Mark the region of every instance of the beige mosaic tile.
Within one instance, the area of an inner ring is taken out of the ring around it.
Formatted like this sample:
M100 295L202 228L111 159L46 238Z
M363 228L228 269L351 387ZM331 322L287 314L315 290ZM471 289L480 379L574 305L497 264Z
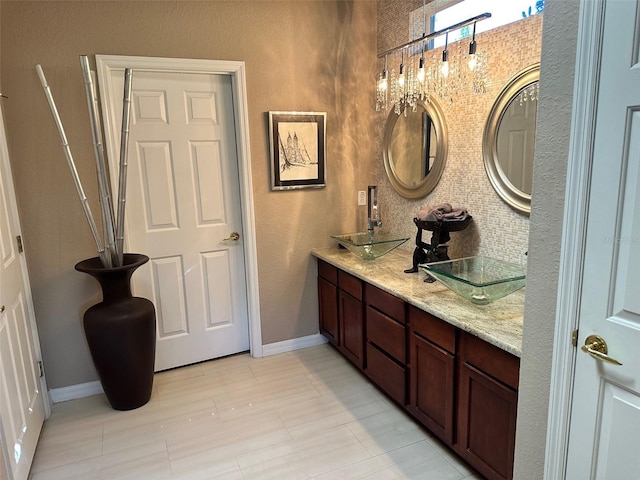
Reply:
M485 95L475 95L468 91L458 95L453 103L441 102L448 130L449 146L447 164L438 186L427 197L417 200L410 200L400 197L392 188L385 174L382 152L382 141L387 114L383 112L376 113L376 179L379 186L379 199L384 227L391 232L413 238L400 248L406 251L413 251L416 228L412 220L421 205L448 202L455 206L464 206L475 219L465 231L451 233L449 256L455 258L481 254L521 264L527 263L525 253L528 249L529 217L510 208L496 193L486 175L482 152L482 137L486 119L496 98L508 80L523 68L540 61L541 37L543 15L538 15L477 35L478 51L488 52L488 75L490 82ZM412 2L400 2L378 11L384 15L384 22L379 17L378 47L380 51L407 40L409 19ZM424 232L423 241L429 241L430 233Z

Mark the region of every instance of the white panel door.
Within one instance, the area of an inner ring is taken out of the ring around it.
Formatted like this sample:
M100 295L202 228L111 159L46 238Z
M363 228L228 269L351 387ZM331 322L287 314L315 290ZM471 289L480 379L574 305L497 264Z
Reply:
M500 167L508 180L517 189L528 194L532 192L532 179L533 171L531 166L534 153L537 109L538 101L527 97L526 91L521 97L512 100L504 116L500 121L500 126L497 138L497 148ZM529 168L524 167L529 164Z
M637 480L640 476L640 67L640 8L636 0L610 0L605 2L604 35L598 97L592 172L580 311L578 348L583 346L589 336L596 335L604 339L608 347L607 357L620 361L620 366L597 358L581 350L577 353L566 479Z
M1 109L0 111L0 382L0 413L3 443L8 451L8 466L14 480L26 479L28 475L45 415L44 390L40 377L38 363L40 356L25 262L18 250L16 236L19 230L17 213Z
M133 68L132 89L125 241L128 251L147 254L151 259L133 278L134 293L154 301L157 313L157 338L156 371L222 356L250 349L242 225L231 77L227 75L146 71ZM111 71L111 91L122 92L122 71ZM121 94L108 109L120 125ZM118 159L110 157L110 169L117 169Z

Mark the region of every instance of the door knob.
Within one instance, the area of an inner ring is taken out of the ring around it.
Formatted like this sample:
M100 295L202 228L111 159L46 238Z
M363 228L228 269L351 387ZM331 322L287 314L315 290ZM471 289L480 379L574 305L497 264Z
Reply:
M3 313L5 310L5 305L1 305L0 308L0 313Z
M615 359L607 355L608 351L607 345L605 341L602 337L595 335L589 335L585 340L585 344L580 348L585 352L589 354L595 358L602 361L616 365L622 365L622 363Z
M230 240L235 241L239 240L240 236L241 235L237 232L232 232L229 236L229 237L223 239L223 241Z

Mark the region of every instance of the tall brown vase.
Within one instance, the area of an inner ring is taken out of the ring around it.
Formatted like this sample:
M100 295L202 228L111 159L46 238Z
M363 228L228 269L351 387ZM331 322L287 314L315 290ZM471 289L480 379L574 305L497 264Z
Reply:
M97 279L102 289L103 301L89 308L84 315L84 329L90 352L106 396L112 407L117 410L131 410L142 406L149 401L152 389L154 370L156 335L155 310L151 301L131 295L130 280L134 271L149 260L147 256L140 254L125 254L122 267L104 268L98 257L85 260L75 265L76 270L90 275Z

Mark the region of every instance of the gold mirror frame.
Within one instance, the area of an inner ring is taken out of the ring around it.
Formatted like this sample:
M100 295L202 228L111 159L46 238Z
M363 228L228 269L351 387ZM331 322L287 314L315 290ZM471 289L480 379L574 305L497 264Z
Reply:
M540 64L536 63L524 69L509 80L498 96L488 116L483 135L483 156L485 168L489 179L497 194L509 205L516 210L528 214L531 210L531 195L516 188L508 179L499 164L497 149L497 141L500 124L505 113L512 101L525 87L539 81L540 69Z
M404 198L415 199L424 197L433 190L438 183L443 173L447 157L448 140L447 135L447 130L442 111L436 100L432 99L427 102L417 101L417 108L422 108L431 118L436 136L436 154L432 168L426 176L415 186L409 185L401 180L395 171L391 147L393 132L400 115L404 115L404 110L398 115L394 110L390 111L386 122L382 150L383 148L384 165L387 176L394 190Z

